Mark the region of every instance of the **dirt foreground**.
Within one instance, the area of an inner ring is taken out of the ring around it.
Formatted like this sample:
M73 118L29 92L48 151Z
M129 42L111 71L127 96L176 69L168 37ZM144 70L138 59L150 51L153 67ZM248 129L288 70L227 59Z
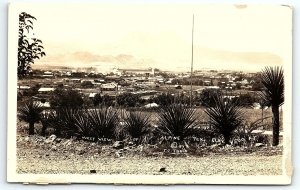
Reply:
M101 174L138 174L161 175L255 175L282 175L282 152L277 148L268 147L270 148L263 147L255 151L237 152L234 150L220 151L216 151L212 153L195 155L191 154L172 155L168 156L158 153L146 154L142 147L138 147L122 150L127 153L123 153L111 147L111 145L101 145L96 143L66 139L61 139L51 140L37 136L25 137L27 136L17 136L17 173L28 174L88 174L92 173Z

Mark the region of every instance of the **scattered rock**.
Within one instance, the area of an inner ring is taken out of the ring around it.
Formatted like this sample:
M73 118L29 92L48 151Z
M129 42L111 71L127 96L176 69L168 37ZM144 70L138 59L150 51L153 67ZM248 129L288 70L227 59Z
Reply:
M219 145L218 144L214 144L209 147L212 149L214 149L219 147Z
M265 145L262 143L257 143L256 142L255 147L263 147Z
M63 140L61 138L57 138L56 137L55 142L59 143Z
M79 149L78 151L78 155L82 155L86 153L87 152L83 149Z
M139 145L138 148L140 152L142 152L144 148L143 145Z
M159 172L166 172L166 167L161 167L163 168L160 168Z
M85 149L81 147L77 147L76 149L75 147L75 150L78 155L82 155L86 153L87 152L86 149Z
M131 140L129 143L128 141L128 146L133 146L134 144Z
M57 148L54 144L51 148L52 151L57 151Z
M71 145L72 144L72 140L71 141L70 139L66 141L62 144L67 147Z
M57 138L56 135L52 134L54 135L52 135L44 141L46 142L44 143L50 143L55 142L53 141Z
M90 173L96 173L96 170L90 170Z
M117 158L119 158L123 155L121 153L117 152L115 152L115 157Z
M27 143L30 139L28 136L24 138L24 139Z
M96 143L91 143L90 146L96 146Z
M124 147L124 145L122 141L117 141L113 144L113 148L118 149L120 149Z

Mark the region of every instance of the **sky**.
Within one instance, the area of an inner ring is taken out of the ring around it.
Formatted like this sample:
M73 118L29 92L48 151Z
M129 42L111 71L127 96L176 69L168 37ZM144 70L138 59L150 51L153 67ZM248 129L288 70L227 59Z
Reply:
M154 67L162 70L186 72L190 70L192 55L192 20L194 16L193 64L195 69L201 69L205 68L222 70L226 69L252 71L259 71L266 66L277 66L285 64L291 58L292 12L289 7L276 5L239 5L179 4L156 5L126 4L44 4L39 5L27 4L14 5L11 11L16 15L24 11L38 18L34 23L34 35L43 41L46 56L36 62L34 66L47 65L57 65L77 67L95 67L100 71L114 68L143 68Z

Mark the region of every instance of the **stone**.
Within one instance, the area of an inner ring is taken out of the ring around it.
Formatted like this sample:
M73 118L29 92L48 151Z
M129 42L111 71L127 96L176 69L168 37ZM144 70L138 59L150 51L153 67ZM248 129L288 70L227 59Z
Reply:
M83 149L79 149L78 151L77 149L78 155L82 155L86 153L87 152Z
M28 136L24 138L24 139L27 143L30 139Z
M159 172L166 172L166 167L161 167L163 168L160 168Z
M96 170L90 170L90 173L96 173Z
M124 145L122 141L115 141L114 145L113 143L113 148L118 149L124 148L123 147Z
M255 147L263 147L265 145L262 143L257 143L256 142Z
M66 141L62 144L67 147L71 145L72 144L72 140L71 141L70 139Z
M57 148L54 144L51 148L52 151L57 151Z
M56 135L52 134L54 135L49 136L45 141L45 143L50 143L55 142L53 141L57 138Z

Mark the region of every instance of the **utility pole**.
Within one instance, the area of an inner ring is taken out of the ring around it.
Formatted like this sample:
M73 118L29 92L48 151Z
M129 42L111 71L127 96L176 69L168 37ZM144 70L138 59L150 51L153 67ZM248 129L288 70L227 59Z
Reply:
M192 81L193 69L193 48L194 32L194 15L193 13L192 26L192 53L191 64L191 68L190 81L191 85L190 98L190 107L192 107L192 103L193 89L192 85L193 85Z

